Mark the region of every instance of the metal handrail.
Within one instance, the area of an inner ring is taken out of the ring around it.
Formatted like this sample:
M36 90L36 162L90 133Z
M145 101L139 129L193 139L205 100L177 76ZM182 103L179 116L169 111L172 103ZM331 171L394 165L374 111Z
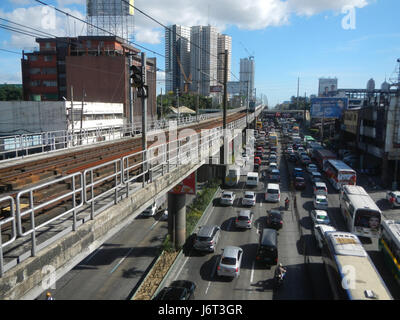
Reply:
M223 138L222 126L188 135L167 143L153 146L146 151L142 151L87 169L82 173L75 173L19 192L16 197L15 205L12 197L1 198L0 202L10 201L11 217L0 222L0 250L13 242L19 237L31 236L31 255L36 256L36 234L39 229L73 212L73 225L72 230L76 231L76 212L85 203L92 206L91 219L94 219L94 205L97 200L114 191L113 203L117 204L122 198L118 198L118 192L126 188L129 196L129 184L141 177L146 177L143 182L152 182L152 173L162 168L162 175L165 175L164 166L168 166L166 173L170 171L170 166L178 166L190 160L198 164L218 152ZM72 208L58 215L43 223L36 225L35 212L58 201L72 197ZM63 182L72 179L71 189L55 198L35 204L34 192L43 188ZM13 223L13 237L1 246L1 226L9 222ZM98 184L114 178L113 186L95 196L94 189ZM94 171L108 166L114 166L113 172L94 181ZM22 218L29 215L31 220L31 228L24 233L22 229ZM130 177L128 172L137 166L145 169L138 175ZM29 205L27 209L22 207L21 199L23 195L28 195ZM230 124L229 128L233 129L244 123L244 119L239 119ZM146 154L143 160L130 165L129 159ZM158 149L157 155L149 156L155 149ZM2 259L2 251L0 251L0 259ZM75 200L80 196L79 203ZM145 176L149 172L149 177ZM75 186L80 183L79 187Z
M76 173L48 182L39 185L22 191L17 194L16 201L17 224L18 236L22 237L30 235L32 236L32 255L36 256L36 234L37 230L73 212L73 229L76 229L76 209L80 208L83 204L83 188L82 173ZM72 179L72 190L65 193L55 198L36 206L35 207L34 195L34 191L38 190L51 185L66 181ZM35 211L45 207L66 198L69 198L72 197L72 208L38 225L35 222ZM22 227L22 218L27 215L30 215L31 223L31 228L27 232L23 232ZM23 210L21 204L21 196L25 194L29 194L29 207L27 210ZM79 178L80 183L80 187L76 189L76 179ZM76 204L77 193L80 193L80 202Z
M2 276L4 272L4 265L3 248L4 248L12 243L16 240L17 236L16 224L15 213L15 204L14 199L10 196L6 196L1 198L0 199L0 203L2 203L8 201L10 205L9 204L10 210L10 217L7 218L0 221L0 276ZM9 223L13 224L12 225L12 235L10 239L4 243L2 243L2 235L1 230L3 225L7 224Z

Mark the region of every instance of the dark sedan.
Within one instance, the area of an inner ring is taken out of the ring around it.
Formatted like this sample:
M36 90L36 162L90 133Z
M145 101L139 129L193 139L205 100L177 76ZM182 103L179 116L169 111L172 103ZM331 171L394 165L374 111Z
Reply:
M295 180L295 188L298 189L304 189L306 187L306 183L304 178L302 177L296 177Z
M278 210L269 210L267 216L267 226L274 229L278 230L282 228L283 224L283 221L281 212Z
M194 299L194 292L197 286L193 282L185 280L177 280L173 282L169 287L164 287L152 300L190 300Z

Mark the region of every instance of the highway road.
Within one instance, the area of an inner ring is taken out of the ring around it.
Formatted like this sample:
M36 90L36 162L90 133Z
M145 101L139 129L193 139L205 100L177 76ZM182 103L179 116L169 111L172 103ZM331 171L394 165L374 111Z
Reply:
M213 204L203 218L203 224L221 226L221 235L215 253L205 254L190 248L183 253L173 267L164 282L164 287L176 280L189 280L196 283L195 300L328 300L332 299L329 283L312 231L312 223L308 212L313 209L312 200L313 194L311 180L306 173L307 189L295 193L299 215L295 214L293 197L289 187L289 175L295 165L289 162L287 167L279 146L278 150L281 175L281 204L268 203L264 201L264 194L267 181L262 174L267 168L265 162L260 168L260 181L256 189L250 189L245 186L245 178L248 168L243 170L239 185L231 189L236 195L234 206L224 207L219 205L219 193L215 198ZM123 300L129 298L148 267L151 260L156 256L163 239L167 233L167 221L159 221L159 215L153 218L137 218L132 224L127 226L84 260L56 283L56 289L51 291L56 300ZM255 263L255 259L260 230L266 227L266 218L267 210L283 207L285 197L290 195L291 201L290 209L283 214L283 228L279 231L278 240L279 260L288 270L284 285L275 293L272 289L272 281L275 267L268 269ZM240 277L232 280L218 277L216 271L221 251L227 244L243 248L243 256ZM238 211L242 209L241 200L245 190L253 190L257 194L256 205L251 209L254 213L252 229L239 231L235 226L235 218ZM395 299L400 299L400 290L383 264L383 260L377 249L377 241L365 242L364 245L385 282ZM328 196L329 206L328 213L333 224L339 230L347 231L339 209L339 200L337 191L326 181L329 192ZM187 202L191 201L191 197L187 197ZM45 299L43 294L38 299Z
M130 224L126 226L56 282L55 289L48 289L56 300L125 300L130 298L142 277L144 277L150 264L154 258L158 256L163 241L168 232L167 221L160 220L161 212L152 217L138 217ZM194 197L187 194L186 199L187 204L191 203ZM37 298L40 299L45 299L46 290Z
M204 224L211 225L215 224L221 226L221 236L215 253L208 254L200 253L192 249L177 262L165 282L165 286L176 280L189 280L195 282L197 287L194 299L205 300L266 300L281 299L288 300L325 299L331 298L327 278L320 272L318 279L310 285L310 273L306 264L302 243L303 239L299 222L293 210L285 211L283 217L283 228L279 231L278 242L279 260L288 270L284 285L278 291L274 293L272 289L272 281L275 267L268 269L255 263L255 259L260 230L266 227L266 210L280 208L280 204L268 203L264 201L264 193L267 181L262 178L255 190L257 194L257 203L252 209L254 213L253 225L250 230L239 230L235 228L234 220L237 213L241 208L241 199L246 189L244 171L237 189L230 189L236 193L236 199L233 207L223 207L218 205L219 195L214 199L214 205L207 214ZM229 244L243 248L243 253L240 277L232 280L218 277L216 270L222 249ZM280 156L279 158L281 174L281 205L289 194L288 173L284 163L284 159ZM264 164L260 169L260 173L267 169Z

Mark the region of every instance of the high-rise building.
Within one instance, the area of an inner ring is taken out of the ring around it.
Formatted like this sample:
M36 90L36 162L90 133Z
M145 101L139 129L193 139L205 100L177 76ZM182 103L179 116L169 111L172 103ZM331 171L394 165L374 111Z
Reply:
M216 27L208 26L193 26L191 29L190 61L191 65L192 82L191 89L194 92L198 92L204 96L210 96L210 87L218 87L218 33Z
M165 54L166 84L166 91L168 92L172 91L175 92L178 87L180 91L184 93L185 77L182 73L182 69L189 80L190 76L190 27L175 25L173 25L166 28L165 35Z
M230 36L223 34L219 34L218 37L218 81L223 83L224 79L224 66L225 58L223 54L224 54L225 50L228 50L228 81L231 81L231 69L232 47L232 39Z
M249 97L249 101L250 100L254 99L255 94L254 91L255 85L254 87L255 71L255 64L254 57L250 56L249 58L240 59L240 81L244 90L243 94Z

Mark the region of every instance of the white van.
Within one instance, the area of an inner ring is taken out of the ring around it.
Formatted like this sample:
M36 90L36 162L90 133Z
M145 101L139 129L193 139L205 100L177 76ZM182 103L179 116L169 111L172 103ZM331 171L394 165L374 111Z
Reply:
M225 177L225 183L228 187L232 187L236 186L239 182L240 176L240 167L236 166L229 166L227 170L227 173Z
M253 187L253 186L257 187L258 185L259 180L259 176L257 172L249 172L247 173L246 186L250 186Z
M328 190L326 184L323 182L315 182L313 187L314 195L322 195L327 196L328 194Z
M269 183L268 182L267 188L265 194L265 201L270 202L280 202L280 189L279 184Z

